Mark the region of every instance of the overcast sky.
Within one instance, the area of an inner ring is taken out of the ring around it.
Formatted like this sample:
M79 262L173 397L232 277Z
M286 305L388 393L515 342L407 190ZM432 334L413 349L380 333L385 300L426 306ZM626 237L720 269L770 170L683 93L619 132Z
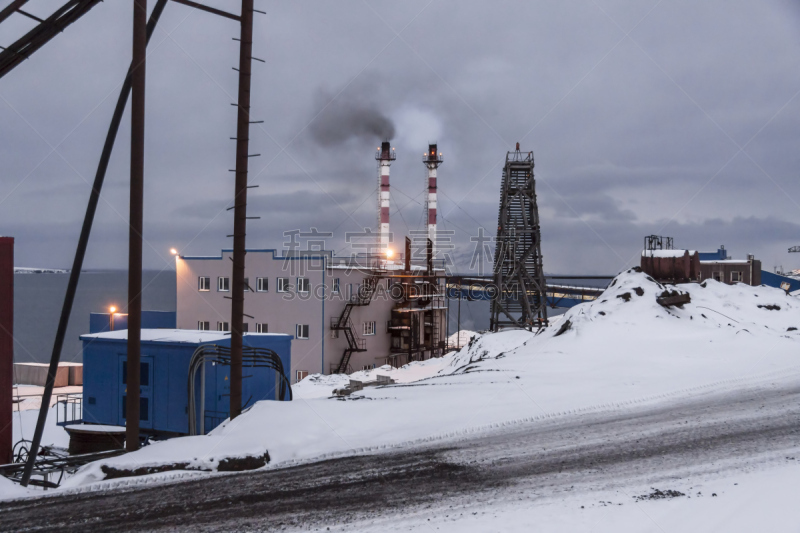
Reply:
M330 248L341 249L345 232L375 226L377 186L375 148L391 131L398 158L392 166L392 229L402 234L421 227L425 170L420 158L429 141L437 141L446 161L439 171L440 228L455 230L457 270L466 270L473 249L469 239L482 227L495 233L502 162L516 141L534 153L546 272L613 274L637 262L645 234L673 235L676 246L711 251L723 243L736 258L754 252L765 267L800 268L800 255L786 252L800 241L800 9L795 1L577 1L476 2L463 0L300 2L256 0L256 7L268 13L256 16L254 55L266 62L254 62L252 115L265 121L251 129L251 182L249 209L248 248L281 248L287 229L334 231ZM17 266L69 267L99 156L130 56L132 0L106 0L0 81L0 234L15 236ZM171 267L170 246L190 255L214 255L231 246L233 185L235 109L238 24L170 2L148 48L145 213L145 268ZM130 124L126 116L116 143L85 263L88 268L126 267ZM16 15L0 26L0 45L7 46L35 24ZM64 0L29 0L27 10L43 17ZM206 4L238 12L236 0L205 0Z

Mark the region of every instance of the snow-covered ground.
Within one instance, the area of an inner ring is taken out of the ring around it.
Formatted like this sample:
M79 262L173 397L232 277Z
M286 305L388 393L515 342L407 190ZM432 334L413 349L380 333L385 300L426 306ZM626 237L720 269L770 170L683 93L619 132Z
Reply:
M447 344L448 348L453 349L459 349L469 343L472 337L478 335L478 333L474 331L468 330L462 330L456 332L449 336L447 340Z
M645 485L625 489L573 494L563 492L561 497L542 500L521 496L511 501L494 501L449 509L444 513L439 509L399 515L362 525L351 524L341 528L330 527L330 531L370 531L393 532L397 531L488 532L520 533L534 531L545 533L568 532L660 533L669 532L706 532L747 533L756 531L793 532L798 530L800 515L795 499L800 487L800 465L794 464L778 468L770 468L755 472L686 480L670 489L681 491L682 497L637 501L638 496L653 494L653 489Z
M232 422L225 423L207 436L186 437L154 444L134 453L103 461L117 467L136 467L171 462L189 462L193 467L214 468L221 457L270 452L270 468L345 455L404 448L437 441L457 440L484 431L604 410L622 410L718 390L731 390L770 380L800 378L800 300L769 287L729 286L709 280L702 284L680 285L678 290L690 293L692 301L681 308L663 308L655 301L666 289L641 272L629 271L619 275L599 299L571 309L543 332L511 331L481 335L470 333L472 341L458 352L436 359L413 363L399 369L385 367L348 376L310 376L294 387L294 402L260 402ZM595 524L601 515L608 518L602 529L647 531L647 517L631 505L618 508L586 509L563 526ZM520 527L538 514L556 530L571 502L538 505L526 515L525 506L508 508L508 517L520 516ZM352 379L371 381L378 375L390 376L396 384L364 389L345 399L331 397L333 391ZM679 508L690 516L699 499L660 501L659 516L678 529L694 529L667 510ZM104 481L100 464L91 464L69 479L61 490L97 483L112 486L120 481ZM753 486L768 485L771 479L780 479L780 485L796 491L796 469L789 475L783 470L759 473ZM493 510L468 517L491 530ZM644 519L639 526L617 528L616 523L637 524L632 516ZM449 522L440 520L436 525L446 531ZM745 494L733 486L731 494ZM725 507L736 499L726 499Z

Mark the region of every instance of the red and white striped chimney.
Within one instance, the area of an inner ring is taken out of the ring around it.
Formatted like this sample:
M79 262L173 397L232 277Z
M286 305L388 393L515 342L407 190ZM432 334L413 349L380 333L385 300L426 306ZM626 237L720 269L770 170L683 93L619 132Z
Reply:
M427 218L427 230L428 238L433 244L433 257L436 257L436 238L437 216L437 169L439 165L443 163L442 154L437 152L437 144L429 144L428 150L423 157L423 162L428 169L427 186L428 191L426 204Z
M396 159L396 154L388 141L384 141L378 151L376 158L379 162L379 179L378 196L379 208L378 227L379 235L380 253L387 254L390 249L390 183L389 179L391 162Z

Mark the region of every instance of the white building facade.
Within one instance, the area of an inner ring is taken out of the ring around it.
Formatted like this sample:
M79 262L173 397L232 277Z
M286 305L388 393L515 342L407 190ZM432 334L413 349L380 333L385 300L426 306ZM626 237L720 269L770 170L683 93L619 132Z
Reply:
M349 258L338 259L328 252L304 252L284 257L274 249L247 250L244 331L262 333L283 333L293 335L291 376L294 383L313 373L350 372L388 364L401 365L411 360L424 359L443 353L447 315L443 303L444 279L441 275L427 275L420 266L404 272L404 266L386 262L370 263ZM230 331L232 250L223 250L220 256L177 256L177 328ZM405 320L412 315L417 320Z

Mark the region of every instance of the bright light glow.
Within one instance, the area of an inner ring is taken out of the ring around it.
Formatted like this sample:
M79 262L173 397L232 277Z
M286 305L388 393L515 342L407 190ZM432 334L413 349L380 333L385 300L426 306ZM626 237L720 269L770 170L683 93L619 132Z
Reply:
M118 309L114 306L110 306L109 308L109 312L112 314L114 314L117 310Z
M387 249L386 254L387 258L391 258L393 255L393 251L391 249Z
M171 247L170 252L173 255L177 255L178 253L177 249L173 248L172 249Z

